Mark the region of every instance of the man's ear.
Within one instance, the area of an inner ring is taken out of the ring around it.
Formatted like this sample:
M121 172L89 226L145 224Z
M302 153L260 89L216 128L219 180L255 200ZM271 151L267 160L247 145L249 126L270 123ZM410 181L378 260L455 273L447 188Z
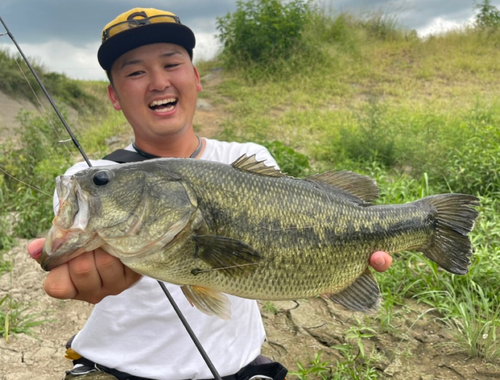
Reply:
M199 73L196 67L194 66L193 66L196 79L196 84L197 92L200 92L202 90L202 86Z
M113 105L114 109L119 111L121 108L118 97L114 88L110 83L108 86L108 96L110 100Z

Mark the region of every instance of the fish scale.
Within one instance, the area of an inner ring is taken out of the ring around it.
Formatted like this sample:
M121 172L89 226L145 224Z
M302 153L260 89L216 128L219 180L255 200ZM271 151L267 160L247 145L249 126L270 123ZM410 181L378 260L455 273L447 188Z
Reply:
M62 209L68 204L71 210L60 210L49 233L41 264L48 270L70 259L76 246L85 250L90 235L100 236L102 247L132 269L142 274L180 285L189 301L205 313L228 319L230 315L230 303L224 293L255 299L279 300L303 298L321 295L354 310L370 310L378 306L380 295L376 281L368 269L368 260L373 251L382 250L390 253L412 249L418 250L452 273L465 274L468 268L473 250L467 235L472 229L477 212L473 207L479 205L476 197L460 194L445 194L428 197L405 205L370 205L379 192L373 180L352 172L329 172L302 179L292 178L249 157L243 156L231 165L191 159L160 159L103 168L90 168L65 179L63 183L75 189L60 191ZM71 228L74 211L86 208L91 209L86 228Z

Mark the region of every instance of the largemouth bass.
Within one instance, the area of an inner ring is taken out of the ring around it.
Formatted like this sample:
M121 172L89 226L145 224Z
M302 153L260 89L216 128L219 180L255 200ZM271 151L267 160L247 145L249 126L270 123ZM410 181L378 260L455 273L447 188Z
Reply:
M450 273L467 274L472 248L468 235L478 214L473 207L478 205L477 197L460 194L445 194L427 197L414 202L401 205L370 205L378 195L378 189L373 179L351 172L329 172L302 179L292 178L247 156L243 156L231 165L200 160L169 158L105 167L94 167L56 180L60 207L47 238L41 262L43 269L50 270L84 252L101 247L138 273L179 285L191 303L207 314L230 319L230 303L224 293L252 299L277 300L306 298L321 295L354 310L366 311L378 307L380 296L378 284L368 268L368 259L374 251L381 250L391 253L406 250L419 250Z

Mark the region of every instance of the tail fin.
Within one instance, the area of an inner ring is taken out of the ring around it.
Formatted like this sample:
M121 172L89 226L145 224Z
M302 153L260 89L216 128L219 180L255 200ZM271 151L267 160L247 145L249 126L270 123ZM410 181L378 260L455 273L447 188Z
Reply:
M467 235L473 228L474 222L478 215L477 210L473 209L472 206L479 206L479 199L475 196L460 194L443 194L424 198L419 201L434 210L435 220L435 234L431 243L423 252L427 257L449 272L456 274L467 274L473 250L470 241Z

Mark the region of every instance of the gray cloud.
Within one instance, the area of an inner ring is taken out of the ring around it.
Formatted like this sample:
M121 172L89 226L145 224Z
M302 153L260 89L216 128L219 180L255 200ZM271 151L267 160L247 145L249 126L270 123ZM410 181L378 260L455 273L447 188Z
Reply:
M63 39L76 46L99 40L102 27L120 13L134 7L153 7L172 11L180 16L183 22L193 28L195 32L214 33L216 18L236 9L236 0L193 0L175 1L153 0L3 0L0 3L0 14L18 40L31 44L42 43L56 39ZM437 17L458 22L464 22L473 15L474 0L437 1L433 0L345 0L329 1L319 1L338 11L352 10L357 12L379 10L397 17L401 24L409 28L423 27ZM500 0L492 1L492 3L500 6Z
M19 44L27 47L26 54L37 56L53 70L64 72L73 77L87 78L102 77L102 73L95 58L96 50L100 42L101 29L119 14L135 7L151 7L172 11L181 17L182 22L192 28L198 38L198 47L195 51L195 57L210 58L210 52L215 53L217 46L212 34L216 33L216 18L221 17L236 9L237 0L63 0L0 0L0 14L11 30ZM474 16L475 0L314 0L335 12L348 11L358 13L380 11L395 18L404 28L435 31L429 26L445 22L462 24ZM7 36L0 37L0 47L12 49L13 45ZM491 0L492 5L500 9L500 0Z
M427 25L437 18L462 23L466 21L475 14L475 2L472 0L435 1L437 0L373 0L369 1L363 0L339 0L335 2L335 10L340 11L363 12L380 11L387 15L393 16L399 21L401 25L409 29L418 29ZM493 0L491 4L500 7L500 0Z
M3 0L0 4L0 14L18 41L31 44L42 43L56 39L62 39L70 42L74 45L84 44L99 40L102 28L119 14L135 7L150 7L168 10L178 14L181 18L182 22L190 26L196 32L213 32L215 28L215 20L217 16L222 16L236 8L235 0L202 1L196 0L173 1L151 0L147 1L143 0L84 0Z

